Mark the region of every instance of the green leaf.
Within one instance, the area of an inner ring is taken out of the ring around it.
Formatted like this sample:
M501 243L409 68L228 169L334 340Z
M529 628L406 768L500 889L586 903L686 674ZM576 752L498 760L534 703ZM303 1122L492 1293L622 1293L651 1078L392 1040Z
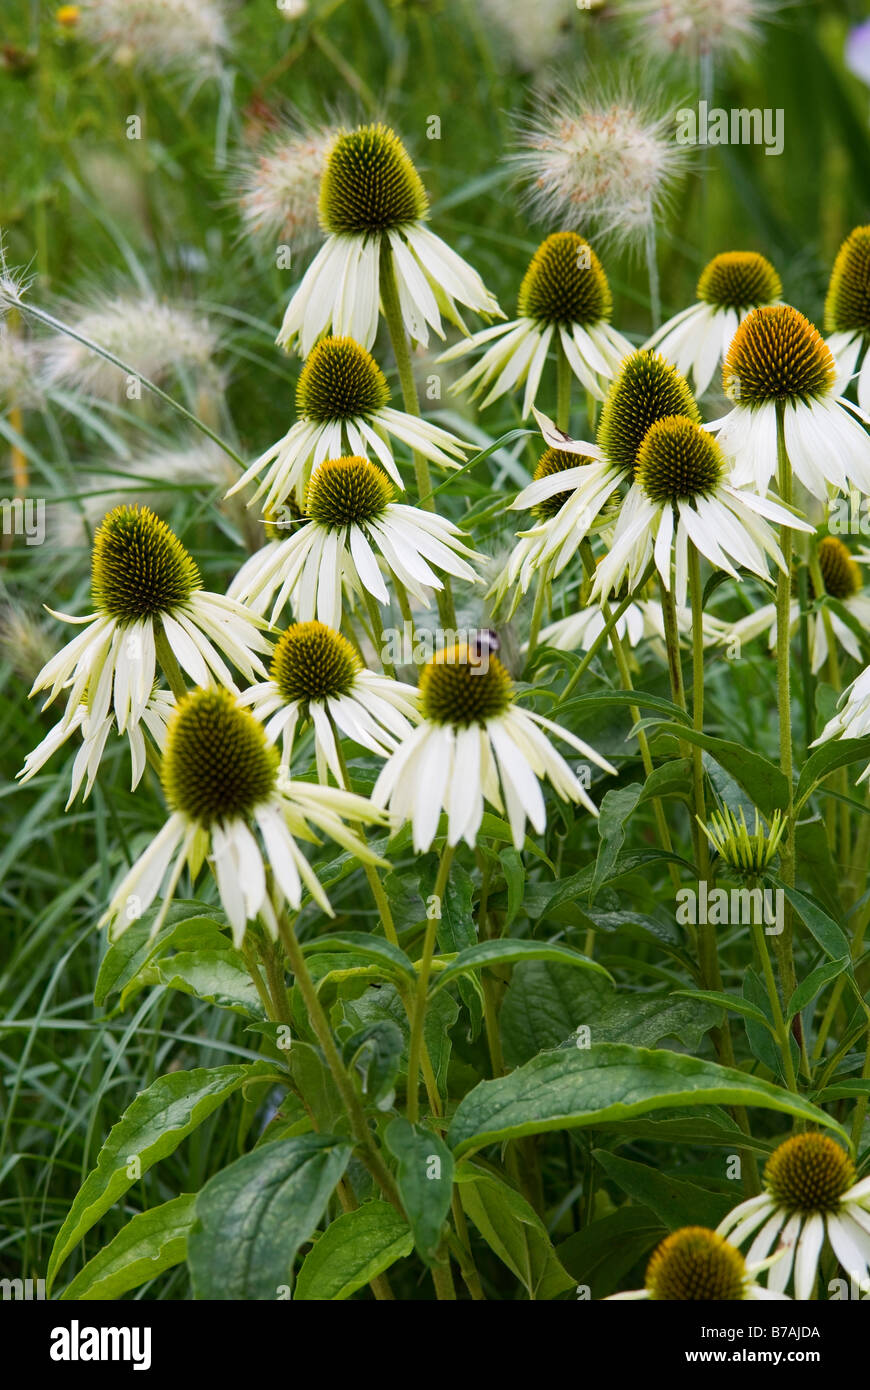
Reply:
M434 1259L451 1202L454 1167L453 1156L440 1137L432 1131L398 1117L387 1128L384 1137L387 1148L398 1161L397 1181L402 1202L414 1234L414 1242L421 1257L429 1263Z
M820 746L812 752L801 770L795 795L796 809L799 810L821 780L834 770L858 761L866 762L870 761L870 736L857 739L835 739Z
M403 1035L398 1025L391 1020L380 1020L354 1033L343 1041L342 1049L344 1061L360 1075L362 1092L381 1110L387 1110L391 1107L395 1094L395 1084L399 1069L403 1047Z
M770 815L776 808L785 809L788 801L788 784L781 770L770 760L738 743L715 737L677 723L657 724L657 733L670 735L703 748L733 777L763 814Z
M387 975L410 981L417 981L413 963L403 950L382 938L367 933L353 932L344 932L320 937L304 944L302 949L306 955L332 951L349 951L385 966Z
M583 870L562 880L543 902L537 915L543 917L550 915L557 908L566 903L575 901L588 895L594 874L594 865L588 865ZM644 869L654 863L674 862L697 875L696 868L678 855L659 850L644 850L624 853L613 868L606 881L611 882Z
M501 850L499 857L507 889L507 910L504 920L504 925L507 929L514 920L522 904L525 885L525 868L521 854L511 846Z
M811 972L796 988L788 1004L787 1013L787 1021L803 1010L824 987L849 968L851 961L850 956L845 956L839 960L824 963Z
M762 1011L754 1005L741 997L724 991L711 991L690 989L674 991L674 995L705 1001L742 1015L768 1028L771 1032L775 1032L772 1023Z
M595 1150L592 1155L608 1176L630 1199L643 1205L653 1212L670 1231L686 1225L701 1225L714 1229L736 1203L738 1199L711 1192L695 1184L675 1178L645 1164L638 1163L602 1150Z
M589 896L594 897L598 889L608 878L616 864L624 843L626 823L637 806L644 788L638 783L633 783L625 787L608 790L600 803L598 823L599 844Z
M652 1046L672 1036L694 1051L704 1035L721 1017L719 1009L706 1003L684 1001L669 995L651 995L619 989L608 981L553 963L531 963L518 965L503 1000L499 1019L506 1061L512 1066L523 1064L541 1051L549 1050L569 1040L580 1026L589 1027L591 1042L627 1042L637 1046Z
M441 916L437 921L437 940L440 952L451 955L477 943L477 932L472 909L474 886L471 877L461 865L454 863L440 905ZM465 978L460 981L460 996L469 1012L472 1036L476 1037L483 1022L484 1006L478 981ZM420 876L420 888L424 898L429 901L433 894L438 872L438 859L432 855Z
M144 914L142 918L128 927L117 940L109 943L99 969L94 992L94 1002L102 1007L112 994L122 994L122 1006L129 995L129 988L140 974L158 957L177 941L184 949L203 948L218 949L228 944L228 938L221 928L222 912L194 901L177 901L170 907L166 922L157 936L151 938L151 929L159 904Z
M660 1108L709 1104L757 1106L799 1116L849 1137L836 1121L802 1098L751 1075L685 1055L603 1042L589 1049L569 1048L543 1053L505 1077L481 1082L459 1103L446 1139L458 1158L488 1144L552 1130L598 1124L609 1119L625 1119Z
M160 981L167 986L250 1017L259 1018L263 1016L262 1004L242 954L227 943L223 949L179 952L160 962L157 968Z
M61 1300L114 1300L186 1259L187 1237L194 1218L195 1194L181 1196L134 1216L126 1226L84 1266L62 1293Z
M495 964L514 964L518 962L536 959L558 962L565 966L589 970L610 980L610 974L603 966L570 947L559 944L511 938L502 938L480 942L460 953L453 962L437 975L429 995L434 995L461 975Z
M771 876L776 886L782 889L796 912L824 952L833 960L839 960L850 954L849 944L845 935L837 924L821 907L814 899L800 891Z
M258 1081L275 1074L275 1066L268 1061L170 1073L157 1079L144 1091L140 1092L111 1131L98 1156L97 1163L82 1185L56 1238L49 1261L46 1279L49 1292L56 1272L76 1244L117 1199L155 1163L175 1151L179 1144L231 1095L249 1082ZM131 1165L136 1171L129 1175Z
M413 1234L403 1216L388 1202L375 1200L337 1218L317 1240L301 1265L294 1294L294 1301L343 1301L413 1250Z
M523 1285L531 1300L551 1300L574 1286L574 1279L560 1263L545 1227L525 1198L501 1180L472 1165L464 1165L455 1173L464 1212L493 1251Z
M195 1296L199 1300L274 1300L292 1283L293 1265L299 1246L310 1238L326 1207L328 1199L345 1170L352 1152L352 1145L322 1134L308 1134L255 1149L210 1178L196 1199L196 1222L188 1241L188 1257Z
M651 709L667 719L689 724L690 719L686 711L675 703L663 697L636 690L610 690L605 693L580 696L558 706L558 717L563 723L567 716L583 717L610 708L626 708Z
M345 1027L359 1028L383 1019L391 1019L401 1030L404 1042L401 1069L401 1074L406 1074L410 1031L406 1010L396 989L392 984L385 984L378 989L370 988L357 998L342 1001L340 1006L345 1020ZM449 1032L459 1015L458 1006L448 994L442 994L429 1002L424 1023L424 1038L439 1088L442 1092L446 1085L447 1070L452 1048Z
M589 1289L591 1298L597 1301L605 1298L618 1289L624 1278L640 1260L644 1259L667 1234L667 1229L658 1218L645 1207L627 1205L599 1219L556 1246L557 1256L578 1283Z

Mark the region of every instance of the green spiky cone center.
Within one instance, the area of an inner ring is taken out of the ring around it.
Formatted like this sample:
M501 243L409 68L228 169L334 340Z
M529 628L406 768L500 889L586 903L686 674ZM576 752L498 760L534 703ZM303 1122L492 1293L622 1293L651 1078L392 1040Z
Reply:
M401 141L390 128L382 124L372 124L339 134L331 149L321 183L319 202L320 221L325 231L332 234L357 234L382 231L422 220L428 211L428 199L422 182Z
M274 651L271 666L271 676L286 702L317 700L350 694L362 663L348 640L333 629L318 621L292 624L282 635Z
M518 296L518 314L549 324L586 324L609 320L612 312L612 298L607 278L598 258L587 242L573 231L550 234L538 248L525 274Z
M726 473L726 462L716 441L700 426L682 416L671 416L658 421L649 430L639 451L634 479L651 501L657 503L708 495L714 491Z
M389 403L390 391L383 373L367 350L350 337L326 337L317 344L307 358L298 381L296 397L298 413L316 423L372 415Z
M650 428L659 420L676 415L683 416L697 424L701 423L700 412L685 378L659 354L646 350L639 350L626 359L604 402L598 431L597 442L609 460L633 476L640 448Z
M766 258L754 252L728 252L716 256L708 264L700 276L697 288L698 299L717 308L738 310L753 308L773 303L781 297L782 285L779 275Z
M723 384L727 395L741 405L752 407L779 400L809 400L821 398L829 393L836 375L832 354L815 327L798 311L788 305L773 305L756 309L745 318L734 336L723 367Z
M646 1273L646 1286L651 1299L658 1301L727 1301L742 1300L745 1296L745 1264L742 1255L714 1231L699 1227L687 1227L675 1232L664 1240L653 1253Z
M539 481L554 474L579 466L590 461L587 457L548 447L540 457L533 474L534 481ZM542 520L550 519L557 514L572 494L570 489L543 500L532 509L535 516Z
M95 533L92 558L92 593L95 606L101 612L125 624L171 611L189 599L203 585L198 567L171 529L147 507L123 505L106 514Z
M859 332L870 337L870 226L862 226L854 229L846 239L838 252L829 283L824 312L824 325L827 332Z
M425 718L434 723L465 727L476 723L481 724L504 713L510 705L513 697L513 683L501 662L491 654L484 660L463 645L443 652L422 670L419 685L421 707Z
M198 689L185 696L179 703L169 723L162 765L162 783L169 806L205 827L236 817L247 817L269 798L275 786L278 764L278 752L268 745L263 728L249 711L239 708L229 691L222 689Z
M833 1212L838 1208L841 1198L856 1180L856 1170L848 1154L830 1137L815 1132L794 1136L779 1146L767 1161L764 1174L764 1185L779 1207L792 1212Z
M306 499L306 511L311 520L333 529L377 519L383 514L394 494L393 485L384 471L366 459L358 456L347 456L337 459L324 461L315 471L310 481Z

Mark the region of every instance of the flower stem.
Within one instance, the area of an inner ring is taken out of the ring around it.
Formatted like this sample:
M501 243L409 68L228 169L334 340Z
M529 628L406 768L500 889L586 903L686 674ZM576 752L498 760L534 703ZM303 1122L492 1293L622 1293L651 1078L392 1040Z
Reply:
M790 1043L790 1038L781 1005L771 960L767 945L763 922L760 917L756 921L756 914L752 914L752 933L764 977L772 1013L777 1040L782 1058L785 1079L789 1090L796 1092L797 1088Z
M381 241L380 264L380 288L383 310L394 353L405 409L408 414L420 416L420 406L408 341L402 316L391 246L385 236ZM419 503L431 511L435 510L430 471L428 461L420 452L414 451L413 456Z
M407 1090L407 1118L412 1123L416 1123L419 1115L418 1077L422 1048L429 979L437 936L437 924L440 917L432 915L427 920L422 956L419 964L416 993L414 1003L409 1046ZM455 849L445 844L442 852L434 889L435 907L439 914Z
M278 915L279 934L291 969L303 1000L311 1026L317 1038L348 1115L354 1137L362 1148L366 1165L386 1197L398 1211L404 1213L393 1176L384 1162L370 1132L364 1110L354 1088L353 1082L339 1055L328 1020L320 1001L293 926L285 913Z

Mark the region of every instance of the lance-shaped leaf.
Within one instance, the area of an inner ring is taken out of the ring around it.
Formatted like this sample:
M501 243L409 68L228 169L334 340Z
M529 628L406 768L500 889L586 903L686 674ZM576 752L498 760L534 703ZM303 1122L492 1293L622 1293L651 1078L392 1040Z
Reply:
M432 1131L397 1117L385 1132L385 1144L398 1161L397 1181L402 1202L413 1230L415 1243L421 1256L428 1262L434 1258L444 1222L450 1209L454 1167L453 1156L442 1140Z
M749 1074L685 1055L604 1042L588 1049L567 1048L544 1052L506 1077L481 1082L459 1103L446 1139L457 1157L490 1144L531 1134L595 1124L616 1119L627 1119L653 1110L705 1104L757 1106L795 1115L836 1131L848 1141L848 1135L836 1121L803 1098Z
M413 1235L402 1215L388 1202L375 1199L337 1218L317 1240L301 1265L294 1294L294 1301L343 1301L386 1270L396 1261L409 1255L414 1247Z
M447 968L438 974L430 991L432 996L461 975L495 964L511 964L534 959L551 961L591 971L611 980L610 974L602 965L570 947L561 944L508 938L502 938L482 942L461 952Z
M186 1256L188 1235L194 1219L195 1194L185 1194L137 1215L104 1247L85 1265L61 1295L61 1300L115 1300L128 1291L152 1279L163 1271L184 1262Z

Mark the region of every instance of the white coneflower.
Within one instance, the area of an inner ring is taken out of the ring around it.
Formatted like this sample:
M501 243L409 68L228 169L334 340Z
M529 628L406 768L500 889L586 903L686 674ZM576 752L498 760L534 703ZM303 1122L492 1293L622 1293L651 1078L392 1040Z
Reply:
M327 331L352 337L369 349L376 337L381 289L381 256L388 256L394 273L404 327L413 340L427 345L430 328L442 338L441 313L461 325L455 301L483 315L500 315L498 304L475 271L425 225L429 201L420 177L400 140L389 127L379 124L339 132L332 141L320 188L319 219L327 238L288 305L277 341L288 350L298 343L302 356L307 356L317 339Z
M819 568L826 595L839 601L865 631L870 629L870 597L862 592L863 580L857 560L837 537L827 536L820 541L818 548ZM833 636L848 655L857 661L861 661L861 648L855 632L835 611L828 608L821 612L811 612L807 615L811 668L814 674L821 670L829 655L828 622ZM720 640L724 645L731 641L748 642L765 632L769 632L769 646L772 651L776 644L776 605L770 603L731 624L722 623ZM800 602L795 598L790 605L790 632L795 633L801 617ZM810 598L816 599L812 577L809 581Z
M480 16L492 26L496 34L508 48L515 64L524 71L535 71L544 64L555 60L577 26L577 0L539 0L535 7L534 22L530 22L528 6L520 0L480 0Z
M870 667L867 667L843 692L840 698L837 710L812 746L816 746L833 738L858 739L870 734ZM859 783L870 779L870 762L858 779Z
M782 292L781 280L773 267L763 256L753 252L727 252L716 256L703 270L697 286L697 303L677 314L661 327L646 344L674 363L684 376L692 372L696 394L701 395L706 391L716 369L727 355L734 335L741 321L754 308L778 302Z
M235 685L224 655L250 680L267 673L256 653L271 650L256 620L239 603L204 590L198 566L167 525L146 507L122 506L108 513L95 533L92 564L92 593L96 611L84 617L53 614L64 621L84 626L84 630L43 667L30 694L48 689L47 706L61 690L68 691L68 707L74 709L86 697L89 719L98 727L113 708L119 733L142 718L153 689L157 667L156 646L158 634L163 634L179 664L195 682L205 684L212 674L234 691Z
M78 32L120 65L161 72L165 71L204 76L218 72L222 65L222 57L229 41L224 0L79 0Z
M626 0L622 8L627 15L637 19L642 26L645 47L669 57L679 53L693 60L707 56L726 59L745 55L760 35L762 24L772 15L773 5L767 0Z
M589 651L605 628L605 618L600 606L592 602L576 612L547 625L540 631L539 643L563 651L580 650ZM663 643L666 639L663 611L660 603L650 599L639 599L628 605L624 612L616 621L615 630L620 639L627 641L631 647L636 647L644 640L655 640ZM723 624L711 615L704 614L705 642L711 643L720 639ZM679 608L676 613L678 631L684 635L691 630L692 622L691 608Z
M770 1261L747 1264L738 1250L718 1233L703 1227L683 1227L666 1237L654 1251L647 1268L644 1288L611 1295L608 1301L631 1301L648 1299L655 1301L730 1301L784 1299L785 1295L769 1291L757 1282L757 1275L770 1265Z
M435 838L442 809L447 815L447 843L455 846L461 838L473 849L486 802L508 817L515 847L522 848L527 819L538 834L546 828L546 812L540 780L548 778L561 799L581 803L593 816L598 814L584 787L541 729L548 730L608 774L616 770L586 743L548 719L515 705L512 681L498 658L488 653L485 660L475 651L461 644L440 653L421 673L419 690L422 721L385 763L372 792L373 804L388 807L396 818L412 823L414 851L426 852Z
M592 228L623 243L643 241L664 214L673 186L689 163L688 149L675 143L672 110L661 110L641 92L596 90L590 81L578 90L561 89L522 132L523 151L513 158L527 184L530 201L545 221L565 225L581 220L584 228Z
M591 247L575 232L559 232L547 237L534 254L519 290L518 319L483 330L451 348L437 360L445 363L489 344L479 361L450 387L457 394L474 385L474 396L489 388L483 408L526 381L522 412L525 417L533 408L550 347L561 347L575 377L595 397L602 400L601 380L611 381L623 357L632 351L631 344L611 326L612 298L604 269Z
M76 732L81 732L82 742L73 763L70 791L66 809L71 805L86 777L83 800L87 800L91 792L109 736L115 726L115 719L112 711L96 722L89 714L87 701L83 700L73 706L68 707L60 721L26 757L24 766L17 776L22 785L34 777L59 748ZM130 722L125 730L130 749L132 774L130 790L135 790L143 774L146 762L146 749L142 724L147 729L158 749L164 748L168 720L174 708L174 698L168 691L154 690L143 710L138 723Z
M870 412L870 352L866 351L870 344L870 225L854 228L840 248L831 275L825 305L824 324L829 335L828 346L836 359L841 381L852 379L863 353L863 362L858 373L857 386L858 402L863 411Z
M346 784L336 743L336 731L382 758L387 756L409 732L419 717L416 688L368 670L348 640L338 632L317 621L293 624L285 630L274 649L269 680L251 687L239 698L264 724L268 741L282 741L282 763L289 766L298 725L311 720L314 730L318 780L327 782L327 767L339 785Z
M365 863L380 862L342 817L365 823L383 823L383 817L366 799L344 790L288 780L280 769L277 751L268 744L262 725L226 689L208 688L193 691L181 700L169 724L162 764L162 784L171 815L160 832L119 884L100 925L109 923L111 936L120 935L163 892L163 902L152 926L152 936L159 932L186 864L194 876L206 855L210 855L221 901L233 929L234 942L242 944L247 922L260 915L270 934L277 937L277 925L267 890L267 866L285 899L298 910L304 886L327 914L333 911L313 869L293 838L313 840L313 829L324 834Z
M527 588L534 573L545 565L553 578L562 571L596 523L612 495L631 486L639 450L650 426L666 416L682 415L700 425L699 409L683 376L658 354L640 349L626 358L606 397L598 429L597 444L573 440L536 410L535 414L551 453L544 455L533 480L511 504L514 509L535 509L542 520L522 535L508 567L510 581ZM575 456L575 467L567 466L569 457Z
M352 456L324 461L311 477L306 500L307 521L289 538L268 549L260 564L247 563L244 585L234 582L234 594L263 612L264 596L277 594L272 613L273 623L291 595L297 619L305 622L316 617L331 628L340 626L343 584L386 605L390 597L376 557L379 551L386 568L424 608L429 606L429 594L444 587L433 566L461 580L476 582L477 576L464 557L475 559L474 553L463 544L459 528L436 513L392 501L393 486L385 472L365 458Z
M774 1247L785 1252L771 1266L766 1285L771 1293L783 1293L792 1277L795 1297L801 1301L811 1298L826 1237L843 1269L866 1291L870 1283L870 1177L858 1182L852 1158L830 1137L816 1132L795 1135L780 1145L765 1163L764 1192L735 1207L716 1229L738 1247L756 1233L747 1255L747 1261L763 1260Z
M249 505L261 499L264 510L278 509L293 493L299 503L303 503L312 471L327 458L372 453L399 487L404 487L390 444L391 435L435 464L457 468L469 447L445 429L389 406L390 392L384 375L368 351L352 339L329 336L317 343L305 362L297 385L296 404L299 417L285 436L263 453L233 486L228 496L259 478Z
M321 182L329 149L337 131L329 128L283 126L280 130L270 132L255 155L243 163L239 177L239 206L246 231L254 237L278 243L286 242L296 249L307 245L316 238L318 230L318 204Z
M782 303L753 310L742 322L732 341L723 369L724 391L735 404L730 414L708 426L718 433L719 444L734 463L733 480L737 485L750 484L764 495L777 468L777 412L782 411L786 450L794 474L814 497L826 499L829 484L843 491L853 486L870 493L870 437L860 421L870 419L839 395L840 385L834 357L815 328L798 310Z
M106 297L95 308L75 311L67 316L72 329L128 363L135 371L159 385L174 373L189 371L219 380L212 360L219 344L216 332L204 317L181 305L163 303L150 296L121 295L113 298ZM127 381L125 372L71 336L59 333L44 346L45 373L48 386L67 387L110 400L123 399Z
M738 565L766 579L769 575L768 556L785 572L785 563L769 521L809 532L814 528L777 503L729 483L726 461L715 439L698 424L682 415L658 420L647 433L637 457L633 483L621 507L608 554L599 563L591 596L604 598L625 579L630 592L637 586L652 557L665 588L673 590L678 607L686 604L689 542L715 567L739 580ZM672 579L672 557L675 562L675 575Z

